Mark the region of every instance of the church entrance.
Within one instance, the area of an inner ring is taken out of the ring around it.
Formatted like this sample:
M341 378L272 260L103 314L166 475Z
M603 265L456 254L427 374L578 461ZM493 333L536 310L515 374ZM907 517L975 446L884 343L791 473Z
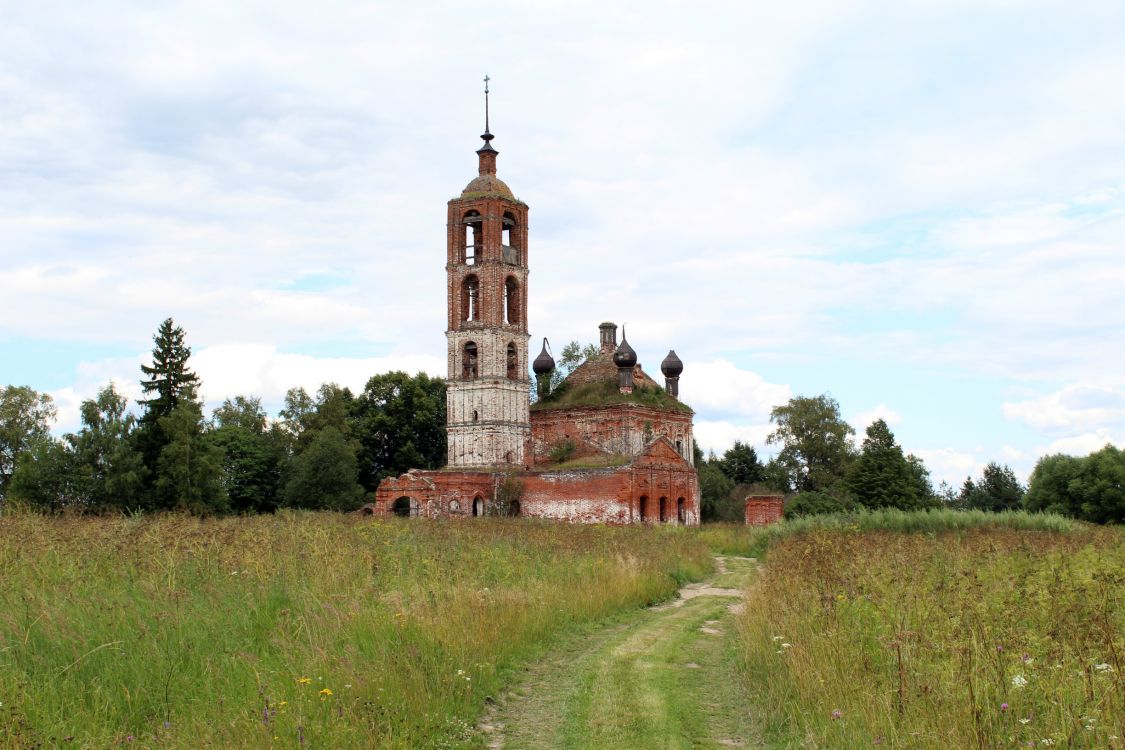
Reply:
M399 517L415 517L419 515L420 507L417 500L408 496L402 496L395 500L392 506L392 514Z

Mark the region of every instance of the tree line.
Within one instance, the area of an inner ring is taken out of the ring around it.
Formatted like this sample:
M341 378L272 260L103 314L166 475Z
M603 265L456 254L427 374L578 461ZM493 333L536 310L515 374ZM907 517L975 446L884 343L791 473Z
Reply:
M753 447L738 441L720 457L694 449L701 490L701 514L704 520L742 521L744 497L756 491L769 490L787 495L786 516L796 516L874 508L922 509L939 507L999 511L1020 509L1053 512L1097 523L1125 523L1125 452L1110 445L1084 458L1057 454L1040 458L1025 488L1010 467L991 461L977 478L968 477L959 489L942 482L936 489L921 458L905 453L882 418L868 426L862 443L856 447L853 428L842 419L838 403L828 394L813 397L797 397L771 411L773 430L766 443L778 446L778 453L763 464Z
M207 417L198 394L200 379L189 367L190 353L183 329L167 318L155 333L151 364L141 365L143 398L135 412L111 382L80 406L81 429L57 439L49 433L57 412L49 396L25 386L0 387L0 501L16 500L49 511L72 509L95 513L176 510L200 515L273 511L280 507L345 510L357 509L383 478L414 468L437 468L445 463L445 383L439 378L395 372L373 376L359 395L334 383L323 384L314 395L299 387L288 390L278 416L270 420L258 397L247 395L227 399Z

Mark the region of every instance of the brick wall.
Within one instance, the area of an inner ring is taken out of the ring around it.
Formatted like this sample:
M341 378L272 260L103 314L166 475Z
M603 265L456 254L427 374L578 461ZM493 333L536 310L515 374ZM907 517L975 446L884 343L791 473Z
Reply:
M745 501L745 521L746 525L762 526L777 522L783 519L783 497L779 495L749 495Z

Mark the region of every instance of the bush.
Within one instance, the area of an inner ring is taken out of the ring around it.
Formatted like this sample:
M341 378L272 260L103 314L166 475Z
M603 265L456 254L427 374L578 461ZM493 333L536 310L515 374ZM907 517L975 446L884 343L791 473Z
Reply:
M784 512L786 518L796 518L806 516L853 512L858 508L858 504L847 494L836 495L825 492L812 491L800 493L786 504Z
M570 459L574 454L577 448L575 441L569 438L555 442L551 447L548 454L550 460L554 463L562 463Z

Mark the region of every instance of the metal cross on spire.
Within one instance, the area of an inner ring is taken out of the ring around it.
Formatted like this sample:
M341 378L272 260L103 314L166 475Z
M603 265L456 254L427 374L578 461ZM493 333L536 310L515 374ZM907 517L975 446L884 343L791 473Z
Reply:
M485 133L489 133L489 85L490 77L486 74L483 79L485 86L484 88L485 98L486 122Z

